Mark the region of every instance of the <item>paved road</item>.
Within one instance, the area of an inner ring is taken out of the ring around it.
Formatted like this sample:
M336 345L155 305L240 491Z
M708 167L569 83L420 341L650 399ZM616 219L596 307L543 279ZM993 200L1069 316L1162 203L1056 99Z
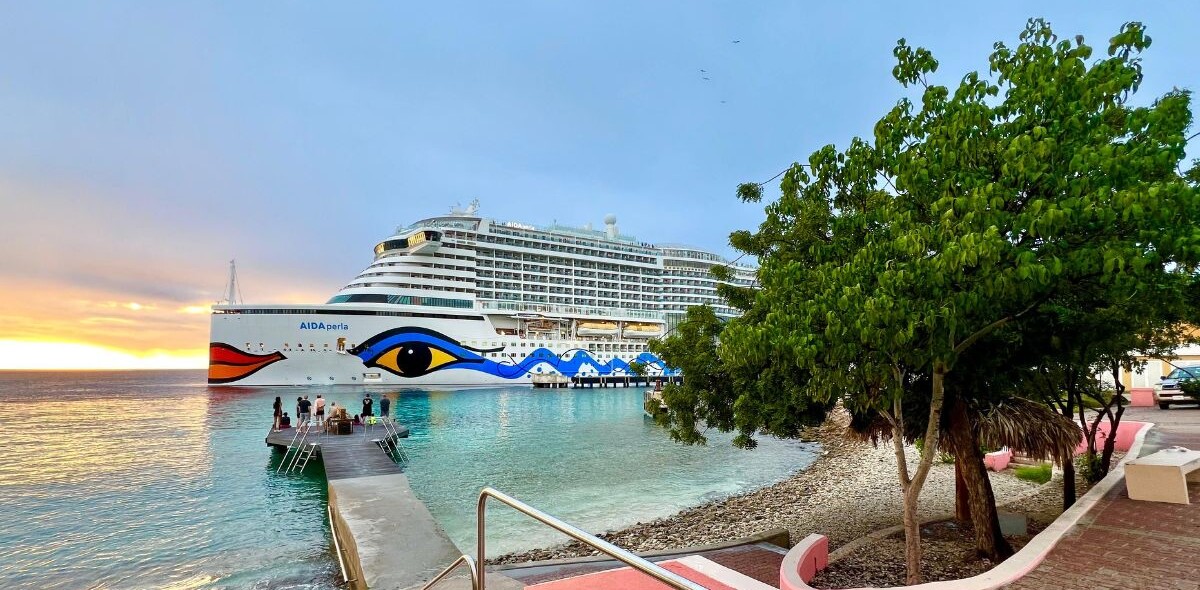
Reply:
M1184 406L1172 406L1167 410L1161 410L1156 407L1128 407L1122 419L1152 422L1156 425L1147 436L1142 451L1143 456L1170 446L1182 446L1192 449L1200 449L1200 405L1188 405Z

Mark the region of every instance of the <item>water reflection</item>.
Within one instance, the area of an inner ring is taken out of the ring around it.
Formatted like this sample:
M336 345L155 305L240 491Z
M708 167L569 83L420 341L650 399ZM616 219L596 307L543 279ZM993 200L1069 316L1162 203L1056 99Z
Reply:
M14 411L0 412L0 431L5 432L5 450L20 460L0 462L0 489L11 485L32 486L88 482L104 490L114 476L130 473L151 474L170 472L199 477L211 469L211 449L208 445L208 401L202 396L173 394L169 391L148 392L154 399L149 404L145 398L131 398L76 392L65 392L56 399L14 406Z
M272 454L262 442L270 421L272 392L205 388L203 372L0 373L0 407L12 409L0 415L0 426L13 459L0 464L0 548L0 588L227 588L283 584L293 588L335 589L324 510L325 487L321 471L301 477L277 477L272 470Z

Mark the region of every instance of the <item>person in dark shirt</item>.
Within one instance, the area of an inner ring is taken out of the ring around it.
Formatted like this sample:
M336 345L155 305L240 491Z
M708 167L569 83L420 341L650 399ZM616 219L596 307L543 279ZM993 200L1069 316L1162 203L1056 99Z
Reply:
M299 412L298 417L300 426L308 423L311 413L311 407L312 403L306 394L299 402Z
M370 393L366 393L363 399L362 404L362 409L361 416L373 416L373 400Z
M379 404L380 412L380 416L384 418L389 417L390 413L390 398L385 395L385 396L381 398Z
M273 406L273 429L278 431L280 427L280 419L282 415L282 404L281 399L278 395L275 399Z
M285 411L282 416L279 420L281 429L286 429L291 427L291 419Z

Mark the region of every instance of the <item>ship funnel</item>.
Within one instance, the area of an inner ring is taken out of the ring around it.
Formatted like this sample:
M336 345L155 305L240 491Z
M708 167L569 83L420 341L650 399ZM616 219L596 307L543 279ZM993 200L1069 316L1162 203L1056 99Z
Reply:
M615 215L610 214L605 216L604 221L606 228L606 234L608 238L615 239L619 232L616 223L617 219Z

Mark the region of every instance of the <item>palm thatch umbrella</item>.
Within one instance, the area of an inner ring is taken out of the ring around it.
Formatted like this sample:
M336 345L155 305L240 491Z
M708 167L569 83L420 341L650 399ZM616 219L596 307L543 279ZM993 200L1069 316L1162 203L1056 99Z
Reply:
M1013 451L1037 460L1051 460L1060 465L1071 462L1082 435L1079 426L1073 421L1043 404L1022 398L1011 398L994 404L975 415L980 441L987 448L1009 447Z
M1070 462L1082 435L1079 427L1070 419L1035 401L1013 397L984 406L971 406L970 414L982 446L995 449L1007 447L1015 452L1037 460L1051 460L1060 465ZM890 423L878 412L852 413L847 435L853 438L875 442L890 440L893 433ZM912 412L906 406L905 441L910 444L924 435L925 424L920 418L928 415L920 412ZM949 448L946 427L939 429L939 447Z

